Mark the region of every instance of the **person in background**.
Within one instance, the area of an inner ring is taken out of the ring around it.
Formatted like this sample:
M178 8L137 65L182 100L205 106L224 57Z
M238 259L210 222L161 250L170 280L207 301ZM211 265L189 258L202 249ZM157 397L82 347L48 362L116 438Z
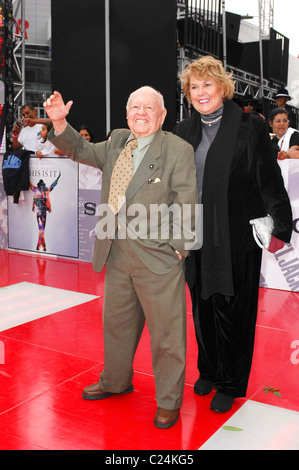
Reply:
M251 94L246 94L243 98L242 103L243 111L247 113L251 112L252 113L260 117L265 120L265 118L262 114L257 111L258 100L254 98Z
M38 155L39 159L46 156L51 156L62 155L64 154L57 149L56 149L54 145L48 140L47 139L48 134L52 128L52 123L48 123L50 124L43 124L38 139L36 150L36 154Z
M93 135L90 130L86 125L81 125L78 130L78 131L83 138L84 138L89 142L93 142L94 140Z
M193 389L198 395L205 395L217 388L209 407L214 411L225 412L231 410L235 397L244 397L246 393L253 355L262 251L255 241L252 230L270 252L274 252L290 241L292 229L292 214L289 200L277 162L274 158L269 134L264 121L250 113L246 113L232 100L234 93L234 82L223 66L221 62L210 56L204 56L187 66L181 76L184 94L193 107L190 117L176 125L174 133L191 143L195 151L199 199L203 212L203 243L201 249L191 251L186 261L186 277L191 295L196 336L198 344L198 363L199 377Z
M289 126L289 115L287 110L282 108L276 108L272 110L270 115L269 122L272 129L271 139L275 155L280 160L289 159L287 158L295 159L299 159L299 132L295 129Z
M42 128L42 124L50 123L50 120L47 118L41 119L37 118L37 111L35 107L27 104L22 106L21 110L22 118L19 122L18 120L13 128L12 146L14 150L24 148L22 149L29 150L35 152L38 140L39 135Z
M297 129L297 121L296 116L294 112L291 107L287 104L292 98L289 94L288 90L284 88L283 88L279 90L278 91L275 96L275 100L278 107L278 108L285 109L288 113L289 120L291 128Z

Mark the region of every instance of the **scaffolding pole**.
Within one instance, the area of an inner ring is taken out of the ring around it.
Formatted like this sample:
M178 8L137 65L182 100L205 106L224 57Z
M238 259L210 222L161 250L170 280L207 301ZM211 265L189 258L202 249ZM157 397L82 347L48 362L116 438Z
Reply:
M0 0L0 3L4 34L3 38L5 42L1 45L5 60L5 66L1 78L4 89L4 111L1 118L3 127L5 125L6 143L6 148L9 148L11 143L11 132L15 121L17 117L17 108L20 103L25 104L25 0ZM21 50L21 67L17 62L16 55L17 50ZM21 19L17 23L16 18L19 13Z
M258 0L259 14L259 48L260 68L260 98L262 99L264 95L264 89L263 91L264 81L263 58L263 41L262 26L263 6L262 0Z
M13 8L13 20L14 24L13 39L13 52L12 50L13 57L14 79L14 87L16 91L14 98L14 102L17 107L20 102L23 106L26 102L25 95L26 97L25 82L25 40L26 36L25 29L25 0L12 0ZM21 58L20 67L16 57L16 53L20 50L21 52ZM16 18L17 18L20 13L20 18L18 22Z

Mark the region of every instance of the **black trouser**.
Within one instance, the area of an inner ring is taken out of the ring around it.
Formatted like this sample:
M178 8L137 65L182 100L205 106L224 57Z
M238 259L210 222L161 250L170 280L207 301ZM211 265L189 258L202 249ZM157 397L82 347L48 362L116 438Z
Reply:
M208 379L214 382L217 390L233 397L245 397L252 361L255 334L262 250L254 250L246 252L237 253L232 256L233 279L234 285L234 296L228 298L221 294L214 294L206 300L200 298L201 287L200 264L200 250L192 252L196 262L196 284L190 289L193 307L193 316L198 347L198 368L202 379Z

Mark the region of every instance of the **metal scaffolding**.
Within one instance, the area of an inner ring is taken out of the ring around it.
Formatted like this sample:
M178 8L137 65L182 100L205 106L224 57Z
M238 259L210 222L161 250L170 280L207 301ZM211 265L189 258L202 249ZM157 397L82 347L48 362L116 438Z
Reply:
M238 59L234 60L234 47L237 51L244 47L244 51L247 44L239 43L237 38L230 38L226 27L227 23L227 15L233 15L225 12L225 0L212 1L202 0L177 0L178 47L178 71L182 72L185 67L196 58L209 54L223 61L224 66L228 72L232 72L235 83L235 98L241 99L248 93L259 99L266 112L275 102L274 98L277 90L286 84L287 80L288 56L288 39L273 29L274 7L274 0L258 0L259 22L259 40L254 49L257 53L256 57L260 64L256 67L257 60L246 63L246 69L239 65ZM180 95L178 117L180 121L186 114L186 103ZM271 60L271 57L277 57L276 61ZM243 19L239 14L239 22ZM252 58L252 48L249 53ZM239 62L244 64L244 60Z
M269 39L270 35L270 31L273 27L274 21L274 0L260 0L259 10L259 14L261 19L261 26L260 24L261 31L261 35L262 39Z
M6 147L10 146L10 134L16 117L17 105L25 103L25 19L24 6L25 0L0 0L2 36L1 51L4 66L1 70L0 78L3 84L4 92L4 96L3 111L1 117L1 124L5 127L6 139ZM16 58L16 52L21 50L21 64L19 64ZM19 24L16 21L15 16L20 10L21 20ZM18 89L17 93L14 91Z
M13 56L13 65L15 74L14 89L19 88L14 97L14 102L17 103L25 104L25 36L25 0L12 0L13 10L13 22L15 29L12 33L13 37L13 48L12 52ZM19 54L21 51L21 59L20 66L16 58L17 51ZM20 21L16 22L16 18L20 13Z

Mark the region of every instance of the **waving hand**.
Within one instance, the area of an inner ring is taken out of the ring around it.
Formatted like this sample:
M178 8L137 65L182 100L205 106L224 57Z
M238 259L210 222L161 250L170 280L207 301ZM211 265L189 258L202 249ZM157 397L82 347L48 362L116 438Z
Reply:
M48 116L51 120L54 128L57 133L61 133L65 129L67 124L66 117L69 113L71 107L74 101L69 101L66 105L64 102L60 93L55 90L52 95L44 102L44 107L46 111Z

